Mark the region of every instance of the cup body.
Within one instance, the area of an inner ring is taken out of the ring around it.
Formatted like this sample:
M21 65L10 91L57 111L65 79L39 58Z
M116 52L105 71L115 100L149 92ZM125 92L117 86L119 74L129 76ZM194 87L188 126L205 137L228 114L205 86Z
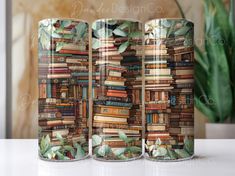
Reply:
M142 155L142 80L142 25L140 22L129 20L107 19L96 20L92 25L92 42L93 46L92 53L93 65L92 63L93 79L93 98L92 133L92 151L94 159L109 161L126 161L138 158Z
M38 103L39 141L39 155L41 159L52 161L67 161L83 159L88 155L88 128L87 124L88 118L88 60L88 23L79 20L69 19L46 19L39 22L38 41L38 49L39 53L38 66L38 88L39 92Z
M145 41L144 50L145 56L144 60L145 70L145 116L146 124L145 147L145 157L157 161L173 161L191 158L194 153L194 95L193 91L194 83L194 59L193 36L194 32L193 23L189 22L184 19L158 19L150 21L145 24Z

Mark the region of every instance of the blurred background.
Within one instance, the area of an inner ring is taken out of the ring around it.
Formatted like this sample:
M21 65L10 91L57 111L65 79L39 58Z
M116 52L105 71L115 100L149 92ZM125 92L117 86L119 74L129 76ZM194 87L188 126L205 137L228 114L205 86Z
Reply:
M100 18L131 18L140 20L144 22L156 18L181 18L182 14L175 0L147 0L143 1L125 0L60 0L42 0L38 1L26 0L0 0L0 20L3 25L0 25L0 76L1 83L0 90L0 138L8 137L9 138L37 138L37 85L37 33L38 21L45 18L59 17L66 18L77 18L86 20L90 22ZM196 45L202 48L204 44L204 20L205 18L204 13L203 0L178 0L179 3L187 19L195 23L195 39ZM208 121L205 113L200 113L204 110L195 108L195 138L205 138L205 125ZM225 8L229 8L230 0L223 1Z

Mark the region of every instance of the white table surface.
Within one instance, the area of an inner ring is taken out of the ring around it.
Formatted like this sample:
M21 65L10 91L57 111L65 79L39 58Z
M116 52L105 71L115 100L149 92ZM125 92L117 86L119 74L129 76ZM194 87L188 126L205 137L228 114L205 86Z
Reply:
M0 176L67 176L235 176L235 140L196 140L195 145L195 150L196 157L192 160L177 162L154 162L143 159L129 162L106 162L96 161L90 158L85 160L74 162L65 163L47 162L38 159L37 146L37 140L0 140Z

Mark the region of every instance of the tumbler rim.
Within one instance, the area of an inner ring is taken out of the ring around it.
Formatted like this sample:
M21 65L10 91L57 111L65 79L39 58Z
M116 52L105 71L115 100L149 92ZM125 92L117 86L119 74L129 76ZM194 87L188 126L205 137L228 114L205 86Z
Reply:
M99 18L91 22L92 24L99 21L106 20L114 20L127 21L134 22L138 22L143 24L144 22L140 20L132 18L128 18L122 17L124 18Z
M160 20L158 21L163 20L173 20L171 21L178 20L182 20L192 23L194 26L194 22L191 21L193 20L189 20L185 18L155 18L148 20L144 22L145 24L152 21L156 20Z
M83 22L89 24L89 22L85 20L81 19L71 18L63 18L57 17L59 18L55 17L52 17L54 18L45 18L38 21L38 25L39 24L44 21L49 20L71 20L79 22Z

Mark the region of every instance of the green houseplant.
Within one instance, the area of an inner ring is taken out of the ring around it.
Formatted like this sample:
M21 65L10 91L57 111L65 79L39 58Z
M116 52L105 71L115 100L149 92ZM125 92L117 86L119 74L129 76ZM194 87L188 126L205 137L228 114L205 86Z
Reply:
M204 38L204 46L199 47L195 46L196 55L195 72L195 105L199 111L200 111L207 117L209 122L217 125L222 124L226 128L235 129L235 125L230 123L235 123L235 38L234 5L234 0L230 0L230 4L229 8L226 7L222 0L204 0L204 15L205 19ZM177 1L176 2L183 17L184 17L182 9ZM222 132L222 128L215 127L218 129ZM215 136L219 137L217 132ZM231 136L230 132L226 133Z

